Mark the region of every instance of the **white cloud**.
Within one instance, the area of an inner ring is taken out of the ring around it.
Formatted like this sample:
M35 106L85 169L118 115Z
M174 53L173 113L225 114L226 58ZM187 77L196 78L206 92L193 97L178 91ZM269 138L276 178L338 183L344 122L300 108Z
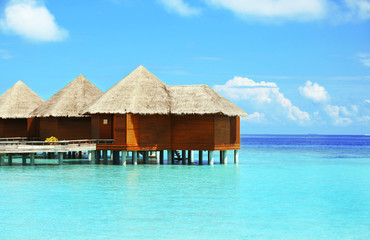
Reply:
M357 113L358 109L358 107L354 105L355 106L351 106L352 110L352 112L348 110L348 108L344 106L332 105L327 105L324 110L332 119L333 121L333 125L340 126L345 126L349 125L353 122L351 118L350 117Z
M254 112L252 114L248 114L248 116L242 118L242 120L250 121L259 122L263 120L264 120L265 116L265 114L264 113Z
M359 53L358 55L357 53L357 58L364 66L369 67L370 67L370 54L364 53Z
M13 57L7 50L1 49L0 50L0 58L4 60L7 60L13 58Z
M368 99L367 99L363 102L370 104L370 100Z
M159 0L160 3L164 5L167 10L171 12L174 12L182 16L188 17L189 16L199 15L201 12L202 11L198 8L192 7L190 6L182 0Z
M12 0L5 9L4 19L0 19L0 27L4 32L18 35L26 39L43 42L50 41L63 41L68 35L68 31L58 26L55 21L54 17L45 6L39 3L34 0Z
M367 0L345 0L345 2L349 10L349 12L348 14L361 20L365 20L370 19L370 2Z
M256 82L248 78L234 77L234 79L230 80L224 85L218 85L214 86L214 89L224 95L232 99L237 99L242 100L248 103L252 106L258 105L258 109L264 110L266 114L263 116L267 117L267 113L272 117L280 116L297 122L302 125L307 124L310 120L310 116L308 113L301 110L296 106L293 105L290 100L285 97L274 82ZM258 116L255 113L254 117Z
M323 86L321 86L317 83L312 83L311 81L307 81L304 87L301 86L299 87L299 91L301 95L315 102L324 102L328 100L329 98L328 92L327 92Z
M247 16L255 17L259 18L282 19L287 19L285 20L294 19L303 20L318 19L322 18L325 14L326 0L257 0L205 0L208 4L212 6L225 8L229 10L242 17Z

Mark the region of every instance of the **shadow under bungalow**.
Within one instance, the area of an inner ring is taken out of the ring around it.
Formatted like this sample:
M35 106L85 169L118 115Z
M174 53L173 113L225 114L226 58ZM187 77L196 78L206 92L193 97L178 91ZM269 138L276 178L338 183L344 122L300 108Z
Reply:
M10 89L0 96L0 165L5 165L6 158L11 165L12 157L20 153L24 166L28 157L32 166L36 152L58 152L59 165L63 163L63 159L71 155L71 149L79 152L88 151L88 156L92 164L103 162L108 163L110 158L113 164L141 163L149 163L152 157L155 163L162 164L203 164L203 154L208 151L208 164L212 165L214 161L214 152L219 150L220 164L227 164L227 150L234 150L234 162L238 163L238 151L240 147L240 116L247 116L244 111L206 85L196 85L168 86L143 67L140 66L104 93L82 75L80 75L61 90L45 101L23 83L19 81ZM55 136L59 141L45 143L45 139ZM198 154L197 161L193 157L196 150Z

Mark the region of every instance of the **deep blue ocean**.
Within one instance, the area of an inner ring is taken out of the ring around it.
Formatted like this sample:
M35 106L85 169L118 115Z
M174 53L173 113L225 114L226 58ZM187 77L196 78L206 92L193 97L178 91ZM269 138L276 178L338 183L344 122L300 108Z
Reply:
M228 165L219 165L217 153L214 166L152 165L125 166L105 165L68 165L4 166L0 167L0 240L36 239L218 239L370 239L370 136L279 135L242 135L239 165L234 165L232 152L228 153ZM199 157L195 152L195 163Z

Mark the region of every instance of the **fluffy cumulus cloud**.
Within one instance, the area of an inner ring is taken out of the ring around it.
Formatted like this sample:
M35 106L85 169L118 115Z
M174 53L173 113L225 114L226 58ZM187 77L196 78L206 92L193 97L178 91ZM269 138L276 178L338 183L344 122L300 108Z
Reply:
M296 106L292 104L292 102L281 93L276 83L272 82L256 82L248 78L234 77L234 79L230 80L223 85L218 85L214 86L215 90L231 99L244 101L251 106L257 106L257 108L264 111L263 118L268 118L279 119L283 121L286 119L297 122L302 125L307 124L310 120L310 115L306 112L301 110ZM261 114L254 112L250 118L257 119L257 116L261 118Z
M349 15L352 17L353 17L357 18L361 20L365 20L370 19L370 1L366 0L345 0L346 6L349 10L347 13Z
M265 120L265 115L264 113L254 112L252 113L247 116L242 118L242 120L256 122L260 122L264 120Z
M230 10L240 16L247 16L267 18L295 19L315 19L322 18L325 12L325 0L261 0L257 1L253 0L205 0L209 5L213 6L220 7Z
M201 10L197 8L191 6L182 0L159 0L159 1L168 11L177 13L178 14L182 16L188 17L189 16L199 15L201 12Z
M327 92L323 86L321 86L317 83L312 83L311 81L307 81L305 85L306 86L300 86L299 89L300 94L306 98L307 98L315 102L326 102L329 98L328 92Z
M325 108L326 113L333 119L333 124L337 126L346 126L352 123L353 122L351 118L349 117L359 110L357 106L352 106L352 112L346 107L345 106L331 105L327 105Z
M39 3L34 0L11 0L5 9L4 16L0 21L0 27L4 32L18 35L28 40L44 42L49 41L62 41L68 36L68 32L64 29L57 25L54 17L45 6Z

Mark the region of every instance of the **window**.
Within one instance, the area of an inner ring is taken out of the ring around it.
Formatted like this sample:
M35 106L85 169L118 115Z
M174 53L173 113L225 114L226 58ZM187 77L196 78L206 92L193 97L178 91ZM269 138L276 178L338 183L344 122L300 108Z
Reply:
M108 119L103 119L103 124L106 125L108 124Z

